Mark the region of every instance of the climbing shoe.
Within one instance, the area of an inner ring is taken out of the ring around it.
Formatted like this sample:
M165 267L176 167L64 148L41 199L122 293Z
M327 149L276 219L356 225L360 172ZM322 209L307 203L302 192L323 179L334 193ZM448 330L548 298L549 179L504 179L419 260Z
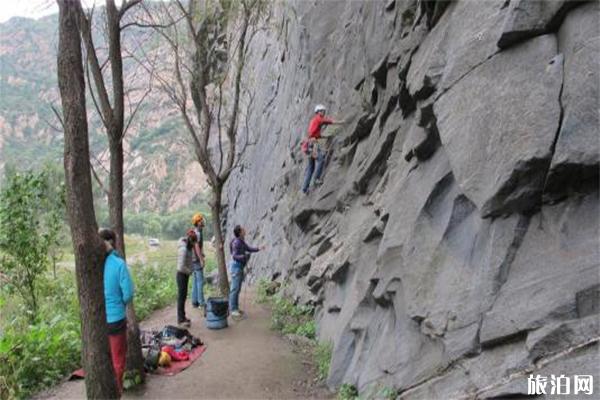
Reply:
M241 319L243 316L242 312L238 311L240 310L236 310L231 312L231 317L236 320Z
M322 185L323 183L324 182L320 179L316 179L314 182L314 187L318 187Z

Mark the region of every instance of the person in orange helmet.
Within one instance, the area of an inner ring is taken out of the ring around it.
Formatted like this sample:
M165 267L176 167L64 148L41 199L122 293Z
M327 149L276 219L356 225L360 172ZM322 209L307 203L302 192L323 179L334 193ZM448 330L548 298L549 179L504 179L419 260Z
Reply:
M205 263L205 255L203 249L203 229L205 225L205 221L204 216L200 213L195 213L192 218L192 222L197 240L193 247L192 266L193 273L192 292L192 306L196 308L200 308L203 313L205 306L205 301L203 289L204 281L204 275L203 270Z

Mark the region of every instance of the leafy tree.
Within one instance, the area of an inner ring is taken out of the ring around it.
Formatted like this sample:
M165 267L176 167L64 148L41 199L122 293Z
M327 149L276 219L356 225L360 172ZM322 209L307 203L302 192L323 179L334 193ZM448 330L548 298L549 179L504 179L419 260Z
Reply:
M37 282L50 265L51 259L50 255L59 245L58 238L63 210L64 199L62 190L58 191L58 198L49 194L57 194L56 188L50 186L49 171L45 170L40 172L13 173L7 177L7 181L0 194L0 258L2 278L21 296L29 312L31 321L35 320L38 311Z
M160 222L158 218L156 217L151 217L153 218L148 218L144 223L144 232L146 236L161 236L162 227Z

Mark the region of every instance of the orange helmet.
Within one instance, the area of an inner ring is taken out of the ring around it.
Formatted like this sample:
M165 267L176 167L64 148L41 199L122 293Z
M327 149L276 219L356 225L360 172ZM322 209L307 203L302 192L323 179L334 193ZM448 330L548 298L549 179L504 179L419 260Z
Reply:
M198 224L200 222L204 220L204 218L202 214L201 213L197 213L193 215L192 219L192 223L194 226Z

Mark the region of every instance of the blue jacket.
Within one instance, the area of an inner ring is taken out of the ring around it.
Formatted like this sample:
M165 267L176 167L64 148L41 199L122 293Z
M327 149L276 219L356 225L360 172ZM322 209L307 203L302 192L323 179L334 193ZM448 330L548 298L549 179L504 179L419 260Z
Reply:
M125 261L119 256L117 252L113 250L107 255L104 265L104 292L107 322L110 323L116 322L126 318L126 304L132 300L134 293L134 287Z

